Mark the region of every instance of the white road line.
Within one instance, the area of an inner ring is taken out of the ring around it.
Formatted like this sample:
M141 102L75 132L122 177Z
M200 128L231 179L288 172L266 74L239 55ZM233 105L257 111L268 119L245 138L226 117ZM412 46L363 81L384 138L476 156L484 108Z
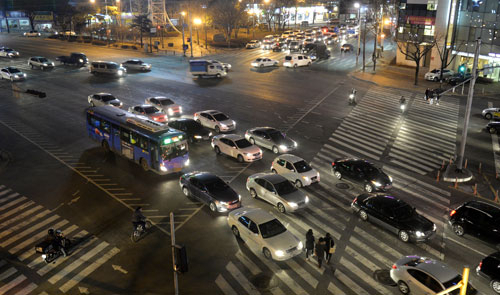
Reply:
M110 259L120 251L119 249L115 247L108 252L102 256L97 260L72 278L72 279L59 288L62 292L66 293L68 291L95 270Z
M381 269L380 267L376 265L370 260L366 258L361 255L356 251L350 247L346 245L345 252L358 261L363 265L370 269L373 273L374 272L377 270Z
M0 199L0 203L3 203L9 200L18 196L20 195L17 193L13 193L5 197L3 197ZM10 192L10 190L9 190L5 192Z
M336 269L334 273L334 276L341 282L350 289L354 291L356 295L371 295L361 287L354 282L347 276L338 269ZM343 259L342 257L341 260Z
M309 208L314 209L314 212L335 225L336 226L343 230L345 229L345 225L343 222L348 221L346 220L350 219L345 213L330 205L320 199L315 199L315 201L320 203L321 207L321 209L310 203L308 204ZM342 220L342 222L336 220L337 217L340 217ZM327 211L330 211L329 214L327 214Z
M15 278L15 279L4 285L0 288L0 294L4 294L24 281L27 278L23 275L19 275L19 276ZM20 293L15 293L18 294Z
M426 171L416 168L412 166L407 165L399 161L391 159L390 162L400 166L414 172L421 174L421 175L425 175L428 171Z
M379 239L375 238L370 234L360 228L356 226L354 230L364 238L368 240L372 243L376 245L378 245L384 250L389 253L396 259L398 259L404 256L403 254L402 254L398 251L392 248L391 246L384 243ZM385 242L389 242L391 241L387 241ZM379 238L381 238L380 235Z
M331 282L330 282L327 289L331 294L338 295L345 295L345 292L344 292L337 287Z
M319 282L308 272L299 264L295 261L291 259L284 262L294 271L306 281L309 285L313 287L313 289L316 289Z
M18 291L17 290L16 295L27 295L29 294L39 286L35 285L37 284L31 283L30 284L21 290Z
M258 266L239 250L238 251L235 256L241 263L247 267L254 276L262 272Z
M44 208L41 206L36 206L20 214L13 218L8 219L4 222L0 223L0 230L10 225L19 221L19 220L23 220L22 222L10 227L4 231L0 232L0 239L19 229L40 218L50 213L50 210L46 210L41 212L36 215L26 219L28 216L39 210Z
M479 254L483 257L486 257L490 254L484 253L472 247L457 240L456 240L453 238L444 233L443 234L443 238L447 240L448 242L448 240L452 241L457 244L463 247L473 251ZM493 250L489 251L491 252L495 251Z
M230 274L234 277L247 293L251 295L256 295L261 293L256 290L256 289L248 280L239 270L231 261L226 265L226 268Z
M346 156L353 157L352 155L345 151L343 151L332 146L328 144L326 144L322 147L329 149L330 150L338 153L338 157ZM333 158L332 160L334 160ZM332 162L331 160L330 162Z
M54 284L69 274L81 265L89 260L100 252L109 245L108 243L103 241L98 245L96 246L91 250L87 252L83 255L60 271L52 276L48 280L49 283Z
M304 219L308 220L309 221L313 224L319 229L322 229L323 232L329 232L335 239L339 240L341 236L341 234L334 229L322 222L310 214L304 214ZM331 217L327 218L327 220L331 219ZM319 210L319 208L317 212L321 211Z
M11 267L7 269L7 270L0 274L0 281L2 281L9 277L18 271L13 267Z
M372 257L383 263L386 267L390 267L393 263L394 262L381 255L371 247L365 244L364 243L353 236L351 236L349 240L351 242L356 246L360 248L366 252Z
M15 207L9 211L1 215L0 219L5 219L3 218L9 217L9 216L19 212L32 205L35 204L33 201L29 201L25 203L23 203L17 207Z
M31 227L28 228L22 232L17 234L6 240L1 243L0 246L4 248L13 243L29 235L50 223L60 218L59 217L58 215L53 215L48 218L47 218ZM45 228L43 231L46 233Z
M384 165L383 169L397 176L401 180L409 182L418 183L419 186L423 186L427 187L427 188L438 192L441 194L449 197L451 195L450 191L445 190L438 187L419 180L417 179L402 173L388 165ZM449 204L449 200L448 199L444 197L434 193L433 196L440 199L442 201ZM417 189L421 190L421 187ZM431 193L433 192L428 192Z
M444 211L447 211L449 208L441 203L431 200L433 199L427 198L414 191L416 189L415 188L409 185L406 187L396 183L397 184L393 184L393 187L397 188L413 196L430 203L433 205L431 206L435 206L439 208ZM425 194L425 192L422 193Z
M43 238L47 235L47 232L44 230L31 237L30 238L25 240L21 243L8 250L11 254L17 253L18 252L23 249L27 246L35 243ZM22 261L26 259L35 254L35 252L29 249L23 253L19 255L17 255L18 260ZM66 220L64 220L52 226L55 228L61 228L66 224L69 222Z
M0 211L6 210L5 209L17 204L27 199L27 198L23 196L21 197L16 199L0 207ZM0 218L5 218L4 215L0 215Z
M361 276L363 281L367 283L373 288L378 291L377 294L385 294L392 295L393 293L377 282L372 278L370 274L366 275L362 275L365 273L363 271L353 264L348 260L343 257L340 259L340 263L343 265L353 273L359 275L357 276Z
M360 154L362 154L372 159L379 160L380 156L381 155L376 155L357 149L355 149L350 145L341 141L343 139L341 139L336 143L343 146L356 152Z
M300 295L308 295L309 293L304 290L301 286L297 284L295 280L290 277L286 272L286 271L280 268L274 264L275 263L270 261L263 259L265 260L261 260L264 264L270 268L273 273L284 283L292 290L297 294Z
M443 253L438 250L437 250L429 245L428 244L418 243L417 246L422 249L433 255L441 260L444 260L444 253Z
M223 275L219 274L215 281L216 284L222 292L226 295L238 295L238 294L229 284L222 276Z

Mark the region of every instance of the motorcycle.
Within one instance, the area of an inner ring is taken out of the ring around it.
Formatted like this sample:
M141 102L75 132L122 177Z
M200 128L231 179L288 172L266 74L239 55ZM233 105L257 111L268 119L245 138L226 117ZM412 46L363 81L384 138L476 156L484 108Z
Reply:
M402 113L404 113L406 108L406 103L405 105L404 103L400 105L400 110L401 108Z
M56 260L59 256L63 256L65 255L61 249L63 249L67 253L71 245L71 241L63 236L58 246L56 243L58 242L51 240L45 240L35 246L36 253L41 254L42 259L48 264Z
M148 220L147 219L144 223L144 226L141 224L134 225L134 229L131 235L131 239L134 243L140 240L147 232L152 226L151 222Z
M352 105L356 104L356 99L355 101L356 96L356 92L354 89L349 95L349 104Z

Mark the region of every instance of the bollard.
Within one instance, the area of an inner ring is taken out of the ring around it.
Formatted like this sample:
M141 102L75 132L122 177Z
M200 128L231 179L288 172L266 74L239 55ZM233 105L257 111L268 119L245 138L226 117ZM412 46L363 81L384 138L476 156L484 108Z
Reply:
M480 162L478 170L478 171L481 175L482 163L483 162Z
M468 168L467 167L468 161L468 159L465 159L464 169Z
M499 191L497 190L496 189L495 196L495 200L493 201L498 202L498 195Z
M477 195L477 184L476 182L474 186L473 193L475 195Z
M456 179L454 187L456 189L458 189L458 177L456 177Z
M440 170L438 170L437 177L436 178L436 182L439 182L440 176Z
M445 162L444 158L442 162L441 170L444 169Z

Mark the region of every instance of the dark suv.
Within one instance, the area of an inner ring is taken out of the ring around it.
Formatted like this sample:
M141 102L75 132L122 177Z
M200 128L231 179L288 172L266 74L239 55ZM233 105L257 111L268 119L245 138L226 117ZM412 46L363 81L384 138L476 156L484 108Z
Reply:
M352 158L347 159L336 159L332 164L332 173L338 180L344 178L359 184L363 185L364 190L369 193L378 190L386 191L392 187L392 178L385 173L379 168L376 167L371 163L365 160Z
M473 234L477 236L481 239L491 243L498 244L500 243L500 208L494 205L485 202L477 201L469 201L454 210L450 212L449 222L455 234L461 236L467 233Z
M500 252L496 252L486 257L481 261L476 269L477 274L481 277L489 281L489 285L496 294L500 294Z

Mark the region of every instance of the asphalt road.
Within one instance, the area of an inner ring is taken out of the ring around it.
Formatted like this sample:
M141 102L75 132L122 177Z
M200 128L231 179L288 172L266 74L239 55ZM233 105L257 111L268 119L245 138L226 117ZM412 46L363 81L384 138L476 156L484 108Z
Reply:
M72 44L55 40L29 39L0 35L0 43L19 50L23 57L13 60L1 59L0 66L16 65L28 74L27 81L15 83L0 80L0 148L11 152L14 158L0 174L1 197L0 276L5 284L5 294L32 294L64 292L68 294L171 294L173 290L168 214L173 211L176 217L176 242L187 245L191 270L178 278L182 294L397 294L397 289L373 278L379 269L386 272L401 255L418 254L442 259L459 271L465 264L474 269L480 259L495 249L469 236L455 237L445 222L447 211L468 198L433 180L437 168L454 153L466 101L451 97L443 99L439 107L424 104L420 94L380 87L350 79L347 74L355 68L355 54L342 55L333 47L333 58L302 68L251 69L249 63L260 55L283 60L284 54L251 50L233 51L211 57L232 64L233 68L225 79L192 80L187 70L187 60L179 56L152 56L136 52ZM168 96L183 107L186 117L205 109L220 109L237 122L237 134L257 125L278 127L299 143L296 154L311 162L321 172L321 183L305 189L311 199L311 206L302 213L282 215L264 201L251 199L245 188L246 178L253 173L268 171L274 155L265 150L263 160L252 164L240 164L230 158L215 155L207 142L190 146L190 167L184 171L211 171L228 181L242 196L244 205L263 207L276 215L292 232L302 239L307 229L312 228L318 237L329 231L337 240L337 250L331 265L318 270L316 264L297 257L285 263L270 262L234 238L223 214L212 214L206 206L183 195L178 187L178 175L158 176L118 156L106 156L96 143L86 136L84 117L88 94L107 91L121 99L126 107L143 103L146 97L160 95ZM350 183L335 180L327 168L332 159L346 155L365 157L381 165L395 180L394 194L413 204L438 225L438 235L427 243L403 244L394 236L368 223L363 223L349 211L349 202L362 191ZM30 70L26 63L27 56L42 55L51 59L75 51L85 52L90 60L122 61L136 56L154 65L150 73L132 73L120 79L90 76L87 69L59 65L52 71ZM32 248L50 225L60 227L78 242L77 252L48 266L42 264ZM473 116L468 148L471 160L481 159L485 169L494 170L490 135L480 130L485 123L479 116ZM130 240L132 207L143 205L146 214L156 225L152 232L135 245ZM404 115L400 114L398 101L401 94L409 98L409 109ZM358 90L358 105L347 105L347 96L352 86ZM472 283L485 294L490 294L487 285L472 275ZM22 93L26 89L36 89L48 93L44 99ZM488 101L476 100L473 114L487 106ZM12 219L18 214L29 219L24 222ZM27 242L21 244L16 235Z

